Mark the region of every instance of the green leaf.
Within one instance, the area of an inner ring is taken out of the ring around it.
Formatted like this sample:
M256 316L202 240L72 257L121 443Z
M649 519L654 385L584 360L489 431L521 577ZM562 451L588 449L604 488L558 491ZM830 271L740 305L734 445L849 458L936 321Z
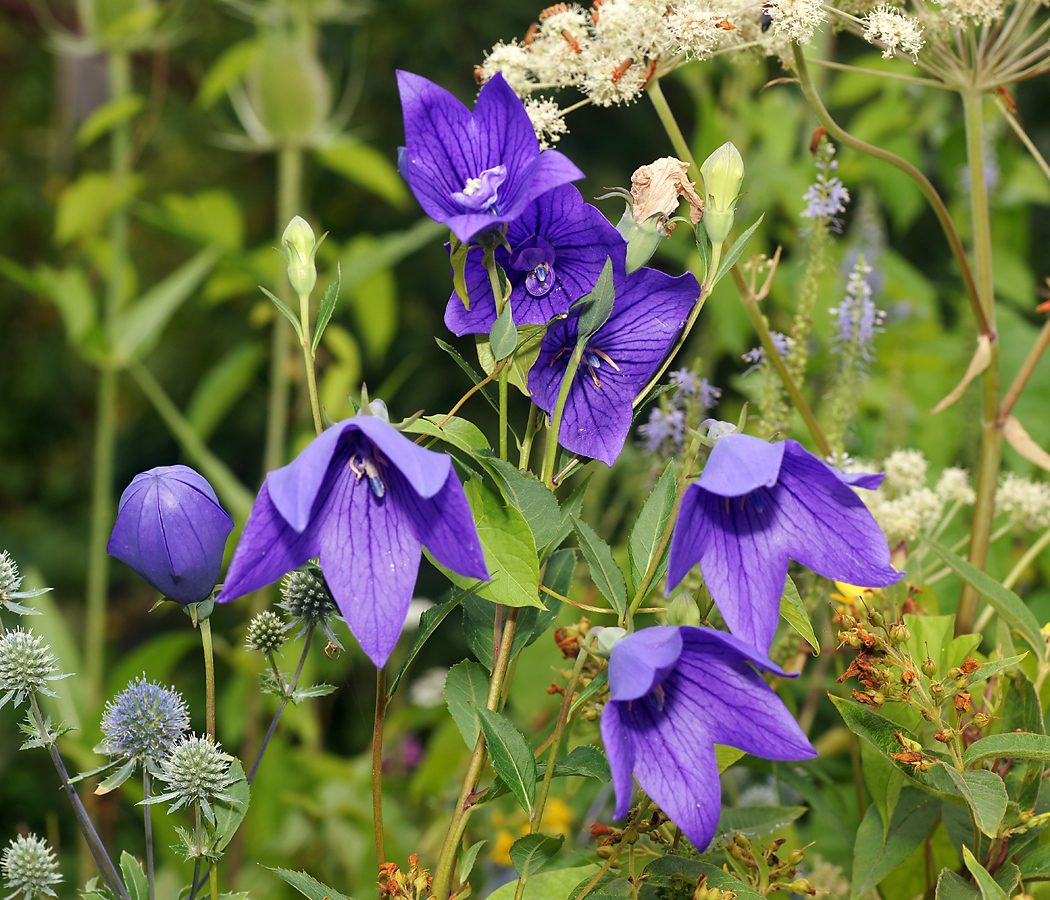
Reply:
M474 750L480 731L478 711L486 706L489 687L489 677L484 667L470 660L459 663L451 668L446 678L444 691L449 711L468 748Z
M947 763L944 768L960 794L972 812L981 831L990 837L994 837L997 833L1007 809L1008 797L1005 785L1001 777L995 773L984 770L960 772Z
M613 267L611 258L607 258L602 270L591 292L574 305L580 309L578 317L578 331L577 346L584 344L604 325L612 313L615 296L615 290L613 280Z
M492 327L489 339L490 347L496 362L500 362L514 352L518 342L518 333L513 320L512 305L508 299Z
M204 244L211 244L229 251L238 251L244 248L244 212L237 200L228 190L215 189L196 192L191 195L172 193L163 196L164 227Z
M240 761L235 759L231 763L229 773L234 780L224 789L224 793L234 798L238 802L216 801L215 806L216 825L213 840L213 848L220 851L228 846L248 811L250 803L250 789Z
M484 379L476 371L471 364L464 359L452 346L439 338L435 338L436 343L443 350L455 361L471 380L474 385L478 385ZM493 409L498 412L499 405L490 383L481 388L480 391Z
M98 795L103 795L110 792L123 784L133 773L136 767L138 761L134 758L130 758L121 766L100 783L95 790L94 793Z
M981 739L968 746L963 756L963 764L969 767L985 759L998 757L1050 761L1050 737L1041 734L1027 733L1003 733Z
M898 866L907 860L937 822L940 812L940 803L934 798L912 789L902 792L889 827L885 829L877 806L873 804L869 807L857 832L854 850L851 900L865 897L881 881Z
M262 343L244 342L236 345L200 378L189 400L186 416L201 440L207 442L226 416L254 383L255 377L268 352Z
M316 157L323 165L387 201L396 207L402 208L407 204L408 191L394 164L381 152L368 144L344 134L338 136L326 145L315 150Z
M131 119L141 111L145 104L144 97L136 94L128 94L112 100L96 108L84 121L78 129L75 140L78 147L83 149L115 127Z
M464 598L463 605L464 636L471 651L489 671L493 664L493 637L495 630L497 606L488 600L470 594ZM528 644L541 611L531 607L520 609L510 655L511 661Z
M561 521L553 539L547 545L547 552L557 548L573 530L573 517L579 517L588 487L592 475L588 473L573 490L561 506Z
M583 881L589 880L599 869L594 864L544 872L528 880L521 900L565 900L572 889ZM487 896L486 900L514 900L517 886L516 881L512 880Z
M491 474L506 500L519 510L529 525L537 548L546 546L557 534L561 515L557 499L550 489L532 472L523 472L508 462L494 457L480 460Z
M55 223L55 241L60 244L89 239L98 233L115 211L128 203L141 187L142 177L134 175L121 184L110 173L90 172L81 176L65 188L59 197Z
M123 851L120 860L120 867L124 883L127 888L131 900L149 900L148 882L141 863L131 854L127 851Z
M273 293L260 285L260 289L271 301L292 326L301 341L303 340L303 333L301 324L297 315L282 301Z
M434 632L447 615L458 606L469 591L463 590L456 592L452 598L446 602L428 608L421 614L413 646L402 662L398 671L390 683L387 692L388 700L395 693L406 671L426 641Z
M254 63L261 43L256 38L244 40L227 47L204 75L195 102L205 109L209 108L225 96L228 90L242 80Z
M740 833L752 838L764 838L786 827L795 821L809 809L804 806L783 807L775 806L749 806L723 810L715 833L731 840L733 834Z
M112 338L114 359L121 365L141 359L152 351L159 340L163 330L179 307L194 293L217 262L220 253L213 248L205 248L145 293L119 317Z
M978 592L1029 645L1038 657L1045 660L1047 651L1046 641L1042 637L1039 621L1019 596L933 539L922 535L922 540L961 578Z
M673 510L677 487L674 462L670 461L666 467L642 507L631 531L628 544L632 583L636 592L653 560L659 543L670 519ZM666 570L666 544L651 583L660 579Z
M935 900L978 900L978 890L964 878L948 868L943 868L939 875L936 888Z
M482 585L473 592L478 596L506 606L546 608L539 599L539 562L531 529L521 513L513 507L503 505L502 499L476 479L472 478L465 486L465 492L474 516L478 534L492 580ZM459 588L471 585L474 581L439 567Z
M566 548L553 553L546 561L542 581L543 585L552 591L566 597L570 590L577 562L575 548ZM546 610L538 613L527 645L534 643L555 622L562 607L561 601L545 593L541 598L544 602Z
M555 762L555 769L552 777L571 776L578 776L598 779L603 782L608 782L611 778L611 770L607 759L603 751L596 747L584 745L574 748L566 757ZM537 774L542 775L546 768L545 764L541 764Z
M315 331L312 341L312 350L316 351L324 331L328 324L334 311L339 296L341 275L340 267L337 262L337 276L335 281L326 289L318 309Z
M598 589L609 602L621 620L625 616L627 607L626 585L623 574L613 558L610 548L587 524L573 515L572 520L580 547L589 565L591 577Z
M513 843L509 851L510 857L515 870L522 880L526 880L534 874L556 856L563 844L565 839L564 835L552 836L536 833L524 835Z
M1020 875L1024 880L1050 880L1050 845L1042 845L1022 858L1019 863Z
M1007 895L992 877L976 859L968 847L964 845L963 850L963 859L966 866L973 876L980 891L982 900L1008 900Z
M762 895L718 866L697 860L677 856L669 854L652 860L645 868L649 883L660 889L687 889L691 895L700 876L707 876L707 889L716 888L723 891L733 891L739 900L762 900Z
M288 869L265 867L274 873L311 900L350 900L347 896L320 882L305 872L301 871L293 871Z
M450 246L450 263L452 268L454 289L467 311L470 309L470 299L465 280L465 268L468 252L468 245L460 243L456 237L452 234Z
M454 416L445 421L443 416L419 417L403 429L403 433L429 435L435 437L473 457L487 462L483 455L487 452L491 452L491 448L483 432L469 420Z
M865 784L879 813L883 826L883 842L887 839L889 830L905 779L901 772L895 767L876 749L868 741L861 741L861 769Z
M803 637L813 650L815 655L819 656L820 652L819 642L813 629L810 616L803 602L793 581L789 576L786 581L780 605L780 614L797 633Z
M472 845L461 853L459 869L459 878L461 882L466 883L473 869L478 853L487 842L485 838Z
M976 670L969 675L968 687L973 685L979 682L984 681L1004 670L1016 666L1028 655L1027 650L1025 653L1005 659L999 660L994 660L984 663Z
M738 260L744 251L750 239L764 218L764 212L756 222L745 231L733 244L721 261L716 274L712 282L712 286L718 282Z
M531 397L532 393L528 385L528 375L538 357L546 329L546 325L524 325L517 329L517 345L510 363L509 383L517 388L525 397ZM475 335L475 347L480 365L488 376L493 373L499 361L493 351L489 335Z
M715 744L716 759L717 761L719 774L721 774L730 767L745 756L745 752L737 748Z
M477 711L488 748L490 760L494 771L507 786L523 808L532 816L537 776L535 758L524 736L503 716L482 706Z

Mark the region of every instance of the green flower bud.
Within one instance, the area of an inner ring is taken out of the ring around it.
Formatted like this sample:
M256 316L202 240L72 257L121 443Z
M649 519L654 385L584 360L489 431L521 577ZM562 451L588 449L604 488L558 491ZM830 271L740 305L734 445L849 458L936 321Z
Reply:
M677 595L668 608L667 617L667 624L673 626L697 626L700 622L700 611L693 597L686 592L682 592Z
M926 676L931 677L936 673L937 665L931 658L927 658L921 663L920 667L922 671Z
M668 236L667 216L659 212L638 223L632 218L632 208L628 206L616 228L627 242L626 270L628 274L641 268L651 259L660 243Z
M868 610L867 616L869 623L874 627L880 627L884 622L884 616L877 610Z
M610 627L596 626L590 630L589 635L593 643L588 649L593 649L593 652L602 655L607 655L611 652L613 645L627 634L625 629L618 627Z
M251 620L246 637L246 649L266 653L279 651L286 639L284 626L280 618L271 611L265 610Z
M320 242L316 241L312 228L303 218L297 215L289 223L282 236L282 240L288 261L288 276L293 288L300 296L309 295L316 283L317 277L315 262L315 254Z
M50 646L43 644L41 638L32 632L20 628L9 631L0 638L0 691L4 692L0 700L0 708L13 699L15 706L21 705L32 693L40 693L53 697L57 695L47 687L49 681L63 678L58 669L58 660L50 651Z
M11 841L3 853L0 865L6 886L13 891L6 900L10 900L20 894L27 900L42 894L56 897L52 885L60 883L63 879L59 873L57 861L46 841L31 834L27 837L19 836Z
M743 160L732 142L727 142L711 154L701 167L706 200L703 222L712 244L721 244L728 236L733 226L736 203L739 197L744 170Z
M322 127L330 114L331 100L330 83L310 40L275 30L265 38L247 82L248 94L256 118L276 145L284 147L297 147L315 145L322 136Z
M985 728L990 722L992 718L983 713L976 713L971 720L973 725L977 726L979 728Z

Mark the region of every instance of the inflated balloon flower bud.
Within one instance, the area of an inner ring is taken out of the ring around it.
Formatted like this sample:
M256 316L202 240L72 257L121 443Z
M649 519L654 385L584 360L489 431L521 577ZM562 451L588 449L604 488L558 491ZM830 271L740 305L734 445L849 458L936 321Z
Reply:
M743 160L732 142L727 142L712 153L701 166L706 200L703 222L712 244L721 244L728 236L733 226L736 203L739 197L744 170Z
M675 598L670 605L667 612L667 624L674 626L696 626L700 624L700 612L696 602L691 595L685 592L681 592Z
M308 35L299 35L274 28L264 37L247 80L247 92L255 117L272 143L279 147L300 147L317 145L323 141L325 133L324 127L331 110L331 87L323 66Z
M288 263L288 277L293 288L299 296L309 296L316 283L317 275L315 261L316 251L325 238L318 242L310 225L301 217L296 215L289 223L281 237Z

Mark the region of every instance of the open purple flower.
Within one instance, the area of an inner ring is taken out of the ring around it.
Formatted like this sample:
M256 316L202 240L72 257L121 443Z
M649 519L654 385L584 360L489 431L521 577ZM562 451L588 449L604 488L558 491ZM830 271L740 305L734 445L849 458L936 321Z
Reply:
M377 416L363 415L337 423L313 440L293 462L270 473L261 488L235 552L218 602L227 602L273 582L316 556L337 605L360 646L378 667L384 665L400 635L412 595L424 544L441 564L465 576L487 580L489 576L472 515L448 455L422 449Z
M633 400L661 363L686 319L701 289L690 272L676 278L646 267L624 276L622 266L614 267L615 303L610 318L589 340L566 401L558 441L565 449L612 464L622 449L632 422ZM555 409L562 379L578 339L576 316L553 323L543 338L540 353L528 376L534 402L549 415Z
M557 315L567 312L570 306L593 289L607 258L611 257L622 270L627 247L622 237L597 209L585 202L573 185L562 185L531 201L519 217L508 225L506 236L512 252L500 247L495 250L495 261L506 271L512 290L510 297L515 324L544 324ZM465 271L466 285L471 302L469 311L455 292L450 298L445 315L445 324L454 334L489 333L496 319L495 301L483 260L483 251L479 248L469 251Z
M777 760L801 760L818 755L785 706L751 665L786 675L779 667L735 637L706 627L652 627L623 637L613 645L609 661L610 700L602 712L601 732L612 773L616 796L616 818L624 816L630 807L632 772L640 785L700 851L704 850L715 833L721 807L719 776L714 744L728 745L760 757Z
M120 498L117 518L106 551L128 565L152 586L169 598L183 604L197 603L208 597L215 585L220 571L226 541L233 527L232 519L222 508L214 491L206 479L190 467L176 465L155 468L135 476Z
M903 577L890 564L890 552L882 531L850 485L872 489L880 483L881 475L845 475L790 440L771 444L744 434L728 434L717 440L700 478L686 489L674 528L669 557L667 584L668 595L697 561L712 596L732 633L765 653L770 646L778 623L780 603L791 558L827 578L868 587L887 586Z
M399 70L397 76L404 117L406 144L399 152L399 169L426 213L434 220L447 224L460 241L466 242L478 234L495 228L520 216L528 202L555 187L583 177L583 173L564 155L554 150L540 151L537 137L523 104L498 73L480 91L473 115L454 95L421 76Z

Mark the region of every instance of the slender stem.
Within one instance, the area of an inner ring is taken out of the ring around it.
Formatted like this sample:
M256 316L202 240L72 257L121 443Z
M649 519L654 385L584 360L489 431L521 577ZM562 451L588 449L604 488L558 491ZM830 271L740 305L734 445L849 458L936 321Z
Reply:
M218 889L217 862L213 862L210 868L209 878L211 899L212 900L218 900L219 894Z
M206 697L206 728L209 739L215 741L215 685L214 654L210 619L205 619L199 622L204 657Z
M886 71L880 71L864 67L860 67L811 57L807 60L808 64L840 71L853 72L868 76L872 76L946 90L953 89L941 81L931 78L927 78Z
M964 248L946 206L937 191L923 173L910 163L890 152L860 140L847 132L833 119L825 107L810 76L803 51L798 44L794 44L793 49L799 83L810 106L820 122L835 139L861 152L891 164L903 171L915 182L930 204L946 236L963 280L967 295L981 334L991 334L995 328L989 325Z
M1050 530L1047 530L1035 541L1021 557L1003 581L1003 586L1009 588L1013 587L1027 568L1050 543Z
M586 342L578 341L573 351L562 380L554 411L547 428L547 433L541 480L553 490L553 477L557 454L558 439L563 412L574 379L586 346Z
M292 343L292 331L284 316L274 313L271 340L270 381L266 431L263 458L264 471L268 472L281 466L284 456L287 431L290 390L287 362ZM299 208L302 189L302 149L295 147L281 148L278 155L277 198L276 214L278 243L285 227ZM287 304L290 293L285 271L286 263L281 256L275 285L277 295Z
M509 364L509 359L500 363L493 371L467 391L453 407L450 411L441 421L437 423L437 427L443 427L456 413L471 396L481 389L499 375L503 368ZM421 435L416 441L417 444L425 439L428 435Z
M636 809L634 818L631 824L623 833L621 841L616 846L613 852L600 869L576 896L575 900L583 900L594 888L605 874L613 865L623 848L629 845L652 801L646 797L641 801Z
M996 97L996 103L1007 122L1024 145L1045 176L1050 180L1050 165L1012 113L1008 109L1001 97Z
M1050 344L1050 317L1044 324L1017 374L1004 396L998 412L998 420L1001 425L1010 414L1031 376L1042 355Z
M202 883L199 878L201 859L199 856L195 858L193 875L191 881L191 889L189 894L187 900L194 900ZM209 877L210 873L204 877Z
M982 419L981 444L968 561L980 569L985 567L994 517L994 500L1001 463L1002 433L999 421L1000 399L999 374L999 343L993 339L990 346L990 361L982 376ZM975 91L962 92L966 133L976 280L985 321L994 334L995 314L992 260L992 242L985 168L985 151L983 131L983 95ZM956 634L966 634L971 630L978 604L978 593L968 584L963 584L956 616Z
M378 667L376 673L375 711L372 752L372 786L373 820L377 861L377 866L382 867L385 862L384 831L382 805L382 765L384 720L387 700L383 667Z
M66 793L70 801L84 837L100 872L113 890L124 900L129 900L129 895L77 792L71 781L54 739L48 731L35 694L30 695L31 710L42 741L47 747Z
M741 273L738 266L734 265L731 271L738 288L741 301L761 341L766 356L778 374L793 403L805 422L823 457L828 458L832 456L832 449L817 421L775 345L764 317L759 308L754 294Z
M483 732L478 738L446 836L440 852L431 893L435 900L447 900L451 886L450 882L456 855L456 849L462 837L473 803L472 797L475 791L485 763L486 755L485 739ZM514 607L509 609L503 631L499 655L492 670L486 707L494 711L498 709L510 658L519 610Z
M499 443L500 459L504 461L508 460L508 422L509 380L510 366L504 366L500 371L498 380L499 390Z
M315 364L315 354L313 350L310 325L310 294L299 294L300 322L303 333L301 344L304 360L309 399L316 434L320 435L324 429L319 402L317 390Z
M149 900L155 900L154 855L151 814L152 805L148 802L151 795L151 788L148 770L143 762L144 825L147 871L148 893Z
M542 410L533 403L531 405L525 434L522 440L520 449L519 470L524 471L528 470L531 451L535 436L538 432L542 422Z
M700 180L700 171L689 146L663 94L658 77L652 77L646 89L647 94L679 158L687 162L692 170L691 174L694 180Z

